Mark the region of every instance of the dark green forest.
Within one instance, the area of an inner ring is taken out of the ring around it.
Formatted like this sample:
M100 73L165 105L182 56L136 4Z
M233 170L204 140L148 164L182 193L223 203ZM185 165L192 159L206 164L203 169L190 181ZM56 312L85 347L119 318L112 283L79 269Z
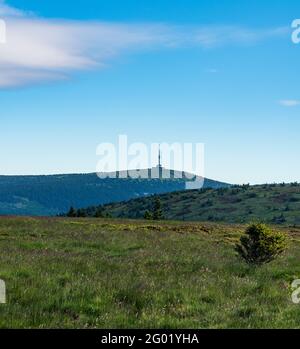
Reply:
M0 176L0 215L26 215L41 216L56 215L67 211L71 206L78 207L84 207L122 201L154 194L164 193L182 190L185 188L186 179L133 179L129 178L123 179L115 178L109 178L101 179L94 173L89 174L74 174L58 175L36 176ZM210 187L214 188L228 186L228 184L215 181L205 178L204 187Z

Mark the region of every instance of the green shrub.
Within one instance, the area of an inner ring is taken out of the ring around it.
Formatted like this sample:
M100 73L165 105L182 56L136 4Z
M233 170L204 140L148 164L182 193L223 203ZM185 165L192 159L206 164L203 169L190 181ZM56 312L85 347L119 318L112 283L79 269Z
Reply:
M264 224L259 223L250 225L246 230L244 235L240 238L240 243L236 245L236 250L243 259L249 264L256 265L260 265L271 261L279 255L286 249L287 245L287 238L283 233L277 232L272 231L269 227Z
M146 210L144 214L144 219L148 220L152 220L153 218L152 214L147 210Z

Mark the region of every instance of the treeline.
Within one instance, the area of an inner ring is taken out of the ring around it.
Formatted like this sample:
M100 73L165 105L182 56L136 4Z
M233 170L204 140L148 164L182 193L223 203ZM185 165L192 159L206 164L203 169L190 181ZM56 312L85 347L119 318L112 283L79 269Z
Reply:
M95 209L91 207L86 209L83 208L77 209L72 206L71 206L67 214L58 215L60 216L64 216L76 218L74 217L89 217L102 218L106 217L107 218L111 218L112 216L108 213L104 213L104 208L101 206Z
M74 217L72 218L79 217L77 218L83 217L106 218L112 218L113 216L107 209L105 206L102 205L98 206L84 208L75 209L72 205L69 210L66 214L60 215L61 216ZM164 217L161 200L159 196L153 196L147 200L151 203L149 209L143 211L136 214L136 218L142 218L150 220L163 220Z

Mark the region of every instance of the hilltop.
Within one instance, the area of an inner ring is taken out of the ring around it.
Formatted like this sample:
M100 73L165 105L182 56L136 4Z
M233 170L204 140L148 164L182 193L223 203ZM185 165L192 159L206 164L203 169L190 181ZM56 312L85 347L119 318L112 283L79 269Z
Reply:
M278 224L300 225L300 185L296 183L291 184L247 185L215 189L205 188L201 190L183 191L158 195L162 206L163 216L169 220L206 221L237 223L244 223L259 220L267 223ZM118 203L111 204L100 207L91 207L86 210L87 215L93 216L97 210L102 210L102 214L120 218L143 218L146 211L151 211L153 204L153 197L145 197Z
M153 194L163 193L183 190L187 181L185 178L179 179L174 178L166 179L154 179L106 178L100 179L95 172L88 174L76 174L33 176L0 176L0 215L18 215L47 216L56 215L66 211L72 206L79 207L83 207L127 200ZM210 187L215 188L228 186L228 184L208 179L204 179L204 187Z

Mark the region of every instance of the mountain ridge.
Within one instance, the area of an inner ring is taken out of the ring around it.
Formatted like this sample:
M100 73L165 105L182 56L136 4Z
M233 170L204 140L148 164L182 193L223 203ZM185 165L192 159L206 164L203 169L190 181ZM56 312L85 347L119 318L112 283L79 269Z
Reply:
M16 215L51 216L59 214L68 210L70 206L80 207L84 207L122 201L147 195L164 193L176 191L184 189L187 180L174 178L168 179L154 179L110 178L100 179L96 173L77 173L73 174L33 175L0 175L0 215ZM204 187L226 187L231 185L225 183L205 178L204 183Z

